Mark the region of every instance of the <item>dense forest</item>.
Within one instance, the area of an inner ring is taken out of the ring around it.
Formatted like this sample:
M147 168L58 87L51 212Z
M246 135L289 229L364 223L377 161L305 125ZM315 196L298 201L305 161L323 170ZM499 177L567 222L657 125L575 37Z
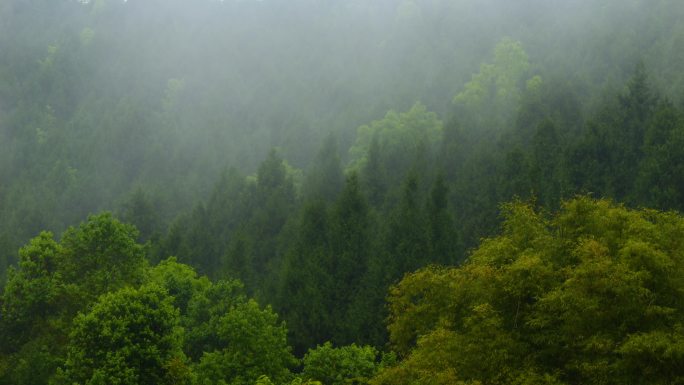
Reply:
M684 116L684 2L673 0L4 0L0 2L0 384L102 385L107 384L269 385L414 384L684 384Z

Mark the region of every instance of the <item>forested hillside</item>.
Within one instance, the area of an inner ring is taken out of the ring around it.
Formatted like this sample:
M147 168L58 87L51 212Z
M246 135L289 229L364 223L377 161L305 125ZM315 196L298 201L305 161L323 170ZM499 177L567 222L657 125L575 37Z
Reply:
M0 384L314 384L370 383L489 384L673 384L683 382L682 244L684 193L684 5L680 0L373 0L5 0L0 3L0 288Z

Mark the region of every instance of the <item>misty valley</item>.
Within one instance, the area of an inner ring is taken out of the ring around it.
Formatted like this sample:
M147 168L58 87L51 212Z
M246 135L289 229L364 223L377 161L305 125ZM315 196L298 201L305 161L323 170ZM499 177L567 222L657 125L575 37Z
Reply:
M563 385L684 385L684 23L684 1L675 0L1 0L0 5L0 385Z

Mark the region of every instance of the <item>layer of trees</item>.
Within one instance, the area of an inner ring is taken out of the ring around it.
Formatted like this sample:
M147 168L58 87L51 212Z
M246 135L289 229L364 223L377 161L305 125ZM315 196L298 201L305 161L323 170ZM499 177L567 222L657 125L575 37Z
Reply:
M581 121L579 106L572 94L535 76L520 86L516 110L503 114L514 116L515 125L500 127L482 122L483 126L468 129L459 119L468 120L469 113L467 93L458 95L455 108L465 111L445 125L420 104L403 113L389 112L385 118L360 127L358 140L350 152L353 158L347 167L342 167L334 142L329 139L304 179L273 151L254 177L243 177L234 171L227 172L217 184L210 199L176 221L167 236L160 238L157 259L171 254L212 277L233 276L245 281L249 292L275 307L287 322L296 353L329 339L338 344L359 342L382 346L386 340L384 299L387 289L406 273L431 264L452 265L460 263L483 236L493 235L499 227L500 203L519 198L551 213L559 209L561 201L581 193L611 198L633 207L650 207L665 210L682 210L680 158L684 159L684 147L678 142L684 131L682 111L653 89L641 64L622 90L612 95L585 121ZM519 44L503 41L496 49L520 49Z
M346 383L545 384L682 383L681 232L684 203L684 109L679 93L683 7L676 1L546 2L395 1L359 2L273 1L9 0L0 5L0 57L0 313L0 384L341 384Z
M311 348L297 360L288 342L286 325L269 306L263 307L246 295L242 283L236 280L211 280L171 257L151 266L143 255L145 246L135 241L138 231L106 214L93 216L76 228L69 228L58 242L49 232L41 233L20 250L19 266L10 270L0 301L0 383L19 384L336 384L673 384L683 382L684 310L684 218L677 213L652 210L631 210L607 200L580 197L563 203L557 215L546 215L527 203L516 202L504 205L501 234L484 240L459 267L430 266L404 276L389 292L388 343L381 352L374 347L349 344L335 348L329 341ZM316 286L315 274L290 284L307 291L290 299L299 306L285 313L296 333L294 343L310 344L330 336L341 341L353 325L346 316L343 292ZM324 295L331 295L341 306L315 314L329 299ZM313 206L303 215L320 219L320 208ZM330 314L339 316L344 322L319 317ZM302 322L312 329L309 335Z
M531 140L541 115L552 114L560 142L568 130L578 129L632 76L636 62L643 61L652 87L678 106L682 95L682 49L684 8L677 0L603 1L471 1L431 0L325 1L109 0L5 0L0 7L0 150L0 275L17 260L16 250L42 230L59 233L96 211L122 211L146 202L153 215L136 224L144 237L165 234L170 223L201 200L206 202L222 172L233 167L246 176L255 173L273 146L296 169L308 174L318 151L330 134L337 138L341 164L360 166L374 138L355 132L359 125L386 132L394 123L389 115L383 127L372 125L393 109L397 119L419 100L444 123L446 184L473 184L476 175L490 175L491 161L475 157L472 144L486 134L476 129L486 125L501 130L517 126L526 131L525 143ZM458 186L450 186L454 208L468 195ZM402 171L377 169L391 179L383 185L405 177ZM470 158L472 172L458 176L453 169ZM396 141L381 133L375 146L395 145ZM477 228L463 238L476 240L486 234ZM530 105L524 118L518 118L519 104ZM425 147L435 144L435 132L429 132ZM489 141L486 152L499 152L497 144ZM528 82L538 95L525 95ZM367 197L373 205L380 202L375 193ZM492 50L507 35L501 49ZM453 127L452 114L461 126Z

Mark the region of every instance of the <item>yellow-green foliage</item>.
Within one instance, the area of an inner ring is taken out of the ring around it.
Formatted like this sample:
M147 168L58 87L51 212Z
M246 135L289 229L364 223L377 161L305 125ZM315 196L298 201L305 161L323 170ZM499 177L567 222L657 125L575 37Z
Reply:
M454 268L431 267L406 276L389 294L389 331L392 345L403 359L397 366L384 370L373 380L374 384L670 384L684 382L684 327L684 220L680 215L646 210L631 210L608 201L581 197L564 203L559 214L549 218L520 203L503 205L504 221L502 235L484 241L463 266Z

